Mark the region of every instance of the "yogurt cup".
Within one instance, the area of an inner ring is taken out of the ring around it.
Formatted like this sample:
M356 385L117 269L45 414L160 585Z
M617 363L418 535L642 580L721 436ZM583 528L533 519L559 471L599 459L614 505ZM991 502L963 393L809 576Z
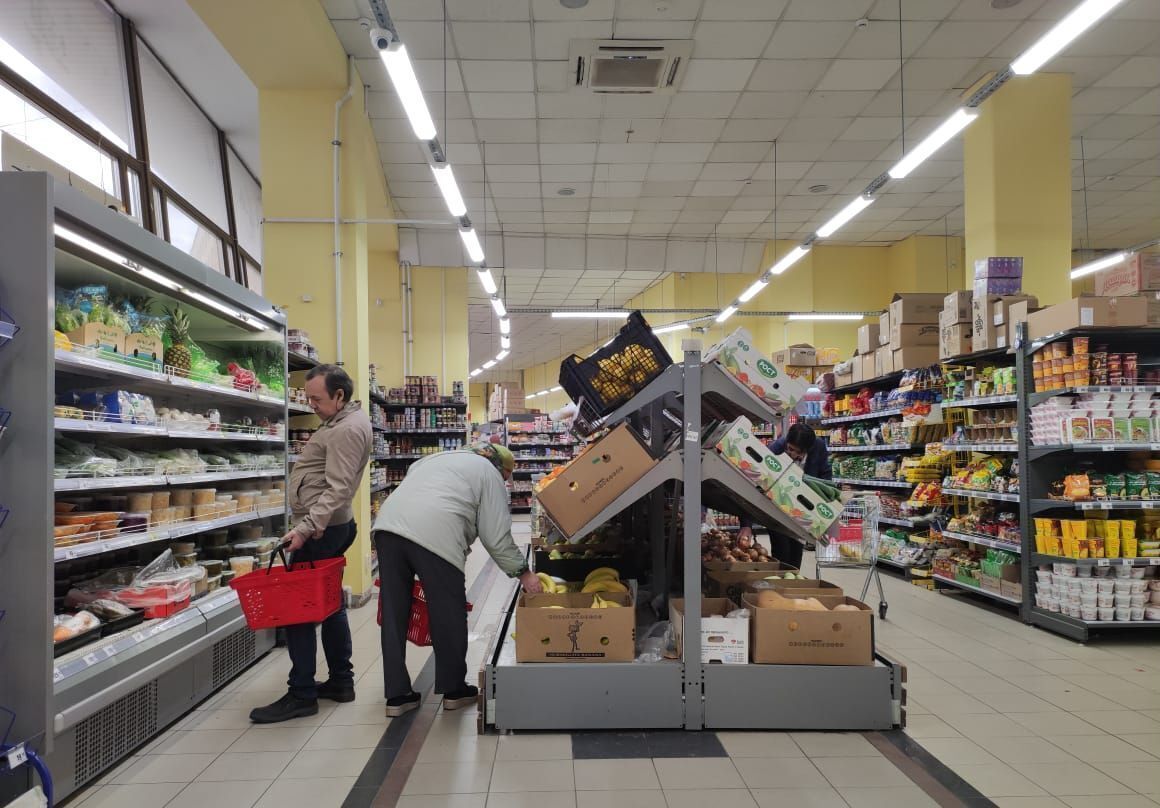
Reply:
M1147 589L1147 581L1141 579L1139 580L1133 579L1131 582L1131 590L1132 595L1144 593Z
M1086 579L1082 578L1080 580L1082 593L1086 595L1089 594L1095 594L1098 590L1098 580L1089 578Z
M1113 621L1115 616L1115 609L1102 607L1098 609L1098 619L1102 621Z
M1114 605L1114 594L1099 594L1097 597L1097 606L1102 608L1113 607Z
M1131 609L1128 605L1123 607L1117 606L1115 609L1115 621L1124 622L1130 621L1131 617Z
M1131 621L1140 621L1144 620L1145 610L1143 607L1132 607L1131 610Z
M1094 607L1083 607L1081 610L1081 619L1088 621L1095 621L1098 617L1098 610Z
M1098 581L1098 592L1101 594L1110 594L1114 592L1115 581L1111 579L1102 579Z
M1131 594L1127 593L1117 593L1114 597L1114 602L1116 607L1129 607L1131 604Z
M1132 608L1144 608L1148 597L1146 593L1138 593L1140 594L1133 593L1130 597L1130 604Z

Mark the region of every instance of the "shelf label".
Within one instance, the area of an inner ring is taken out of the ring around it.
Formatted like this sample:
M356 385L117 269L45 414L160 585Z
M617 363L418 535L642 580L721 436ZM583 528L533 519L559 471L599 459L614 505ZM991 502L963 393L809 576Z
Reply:
M1109 567L1111 564L1111 560L1106 558L1096 559L1096 566L1101 567Z
M97 657L96 652L90 653L83 656L83 661L86 666L93 666L99 663L100 660Z
M1109 511L1113 509L1113 502L1099 502L1099 510Z
M1140 504L1141 509L1146 510L1150 510L1155 509L1156 503L1155 501L1142 501Z
M1102 452L1113 452L1117 449L1116 445L1112 444L1106 444L1101 447Z
M1160 558L1148 558L1148 566L1160 566Z
M1160 443L1153 443L1149 445L1149 449L1152 451L1160 451Z

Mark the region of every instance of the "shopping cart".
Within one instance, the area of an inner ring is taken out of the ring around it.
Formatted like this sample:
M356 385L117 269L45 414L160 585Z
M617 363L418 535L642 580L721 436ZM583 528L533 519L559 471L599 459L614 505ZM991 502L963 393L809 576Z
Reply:
M879 538L878 521L880 503L877 494L864 493L855 495L847 501L839 518L824 541L818 541L815 558L817 578L821 578L821 570L825 568L856 569L867 569L867 576L858 599L864 603L872 580L876 583L879 596L879 616L885 620L888 606L877 567Z

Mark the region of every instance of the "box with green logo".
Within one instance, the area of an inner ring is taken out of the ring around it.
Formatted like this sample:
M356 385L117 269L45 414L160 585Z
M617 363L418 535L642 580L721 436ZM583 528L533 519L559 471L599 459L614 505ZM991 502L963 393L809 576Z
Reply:
M763 440L754 436L752 424L748 418L741 416L734 421L717 441L715 447L718 453L761 491L768 491L776 481L794 463L788 455L775 453L769 450Z
M800 467L794 464L778 479L766 495L776 505L815 538L821 536L838 518L844 506L839 499L830 499L822 495L808 484Z
M794 408L807 391L808 385L804 380L789 376L784 367L778 366L756 348L751 335L742 327L705 353L705 362L715 361L758 397L775 408L788 410Z

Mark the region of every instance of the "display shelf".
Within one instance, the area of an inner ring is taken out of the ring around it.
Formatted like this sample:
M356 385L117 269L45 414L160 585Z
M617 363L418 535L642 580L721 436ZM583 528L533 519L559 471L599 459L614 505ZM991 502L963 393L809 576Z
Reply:
M875 420L895 416L900 416L903 408L893 407L868 413L856 415L838 416L829 417L821 419L821 425L825 426L863 421L868 420Z
M1092 634L1101 632L1137 629L1160 630L1160 621L1151 620L1131 621L1087 621L1061 613L1054 612L1033 606L1030 610L1030 623L1048 629L1081 642L1086 642Z
M911 489L915 488L917 484L904 481L894 480L871 480L850 478L834 477L831 482L839 484L876 488L907 489Z
M968 442L956 443L942 442L942 448L958 452L997 453L1017 453L1019 448L1017 443L972 443Z
M566 463L570 462L575 458L571 457L541 457L525 455L514 455L515 462L553 462L557 463L562 462Z
M315 415L314 411L307 405L294 402L287 403L287 411L292 415Z
M573 447L581 445L575 442L517 442L508 442L509 449L533 447L543 447L547 448L562 447Z
M936 574L932 574L931 578L940 583L965 591L1008 604L1019 606L1023 601L990 591L949 578Z
M988 547L1007 551L1015 553L1022 553L1022 548L1019 544L973 534L963 533L943 529L940 534L945 538L982 545Z
M889 557L879 556L877 558L877 563L886 565L901 570L908 571L919 565L914 562L901 562Z
M57 417L54 421L54 429L60 432L82 432L102 434L115 434L142 437L164 437L193 440L255 442L282 444L286 441L284 435L275 435L261 432L255 427L249 428L232 425L224 425L219 429L186 429L158 424L123 423L103 420L64 418Z
M999 501L1018 503L1021 496L1017 493L1006 493L966 489L943 488L942 493L946 496L952 496Z
M468 402L427 402L423 403L411 402L392 402L377 394L372 392L371 400L388 410L421 409L441 408L442 409L453 409L466 411L468 407Z
M902 517L892 517L879 515L877 520L881 523L910 528L914 528L926 524L917 519Z
M878 452L911 451L923 448L926 444L898 443L887 444L863 446L833 445L828 447L829 452L847 452L851 453L868 452Z
M995 406L1003 406L1017 403L1019 397L1013 393L1008 395L999 395L970 397L957 400L944 400L941 402L944 409L953 408L979 408Z
M998 356L1010 355L1011 350L1005 347L982 350L940 360L940 364L945 365L954 365L965 364L976 361L993 359Z
M287 364L289 371L306 371L312 369L320 364L317 360L306 355L293 351L287 350Z
M414 428L402 429L375 426L375 430L386 434L409 435L424 434L466 434L467 430L467 426L459 427Z
M280 507L269 507L243 513L233 514L213 520L183 523L151 529L146 532L121 534L115 537L67 547L54 547L54 561L59 562L82 558L165 540L171 540L224 528L258 519L285 516L285 508Z
M1034 405L1055 397L1062 395L1090 393L1137 393L1160 394L1160 385L1085 385L1081 386L1066 387L1056 390L1034 392L1028 398L1030 406Z
M1072 502L1074 508L1081 511L1098 510L1106 511L1111 510L1151 510L1160 509L1160 500L1101 500L1097 501Z
M1083 443L1040 445L1032 445L1028 447L1029 458L1033 460L1041 458L1051 454L1069 451L1091 453L1108 452L1106 453L1160 451L1160 443L1135 442L1137 443Z
M120 477L94 477L60 478L54 480L54 491L100 490L143 487L213 483L225 481L267 478L284 476L284 469L270 469L169 475L165 474L124 476Z
M1092 558L1080 559L1063 556L1057 556L1039 553L1032 553L1032 563L1039 564L1066 563L1078 566L1101 567L1132 566L1141 567L1160 567L1160 558Z
M855 392L867 387L895 387L905 373L902 371L898 371L883 376L839 386L828 392L835 393Z

